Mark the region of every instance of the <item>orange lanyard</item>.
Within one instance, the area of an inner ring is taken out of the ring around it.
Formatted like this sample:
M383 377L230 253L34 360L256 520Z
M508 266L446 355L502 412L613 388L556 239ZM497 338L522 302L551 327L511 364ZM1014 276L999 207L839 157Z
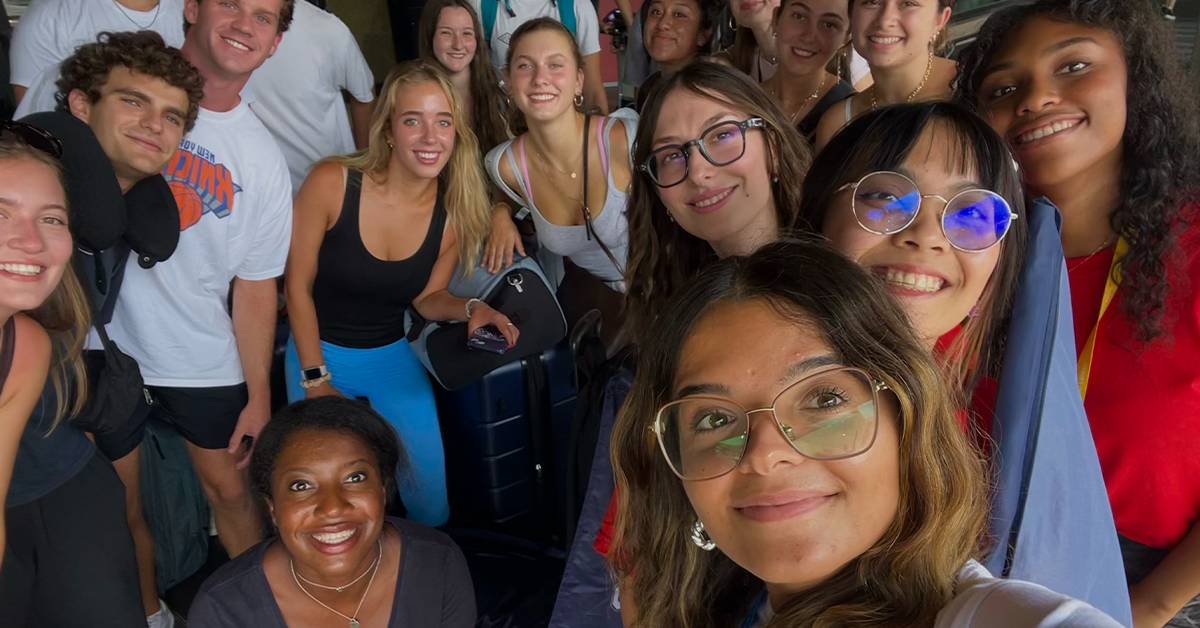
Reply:
M1117 265L1124 256L1128 248L1127 241L1119 237L1110 267L1106 277L1106 283L1099 314L1078 361L1077 373L1078 383L1082 399L1086 400L1086 397L1095 342L1101 322L1117 291L1120 279L1116 269Z

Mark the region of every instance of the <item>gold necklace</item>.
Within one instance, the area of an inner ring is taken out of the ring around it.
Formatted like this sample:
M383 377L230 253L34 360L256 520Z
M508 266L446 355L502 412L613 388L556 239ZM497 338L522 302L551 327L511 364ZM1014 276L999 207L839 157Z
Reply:
M916 89L911 93L905 101L910 104L922 90L929 78L932 67L933 55L931 51L928 57L927 66L923 77ZM871 109L874 110L878 107L876 100L876 85L872 85L871 90Z
M545 175L552 183L556 183L556 177L545 168L542 163L544 158L535 148L535 154L538 158L534 160L535 167ZM555 186L558 191L568 198L578 203L583 203L582 198L574 196L566 191L566 186ZM576 179L576 172L571 172L571 178ZM583 181L582 185L586 186L588 181ZM565 173L560 171L561 175Z
M365 589L362 597L352 616L348 616L322 602L310 593L300 582L300 578L294 568L294 557L290 561L290 569L297 586L311 599L321 606L349 621L349 628L359 628L360 624L357 617L368 594L382 560L382 543L380 539L378 554L373 568L371 572L372 574ZM339 591L342 590L335 587L334 589ZM306 582L312 582L305 579Z
M789 116L790 122L793 126L796 124L796 119L808 103L819 96L828 78L828 74L823 72L822 81L816 90L802 101L792 114ZM771 95L776 97L776 84L778 81L778 74L776 79L772 81L771 90ZM782 108L783 102L780 96L778 99Z

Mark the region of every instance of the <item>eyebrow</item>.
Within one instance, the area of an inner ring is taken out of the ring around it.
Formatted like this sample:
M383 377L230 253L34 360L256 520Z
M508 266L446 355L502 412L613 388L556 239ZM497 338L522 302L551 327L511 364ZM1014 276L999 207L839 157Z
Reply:
M732 390L727 386L722 384L708 383L701 383L687 386L679 390L676 396L677 399L695 395L718 395L727 397L732 395Z
M123 94L137 99L148 104L152 103L152 99L143 92L131 87L122 87L114 89L114 93ZM186 118L186 113L174 106L169 106L162 108L166 111L182 118Z
M787 369L779 381L780 385L785 385L791 382L801 375L820 368L837 365L842 363L838 356L831 354L823 354L805 358L795 363Z
M718 122L726 118L732 117L736 118L737 116L733 111L725 110L715 115L710 117L701 124L702 127L705 131ZM676 136L665 136L655 140L652 145L655 148L674 143L682 143L682 140Z
M986 186L981 182L971 179L967 179L957 183L950 187L950 196L966 190L977 189L986 189ZM898 166L894 170L903 175L916 182L917 177L913 172L902 166ZM923 196L929 195L926 191L920 188L918 183L919 193Z
M1066 39L1055 43L1043 49L1040 54L1041 57L1049 56L1070 47L1081 44L1089 44L1099 45L1096 39L1086 36L1080 36ZM983 76L986 77L996 72L1012 69L1015 65L1011 62L1002 62L989 67L984 71Z
M283 473L303 472L311 474L315 472L311 468L305 467L291 467L283 471ZM370 461L364 458L360 458L346 463L340 468L344 469L364 463L370 465Z
M420 116L425 114L425 111L413 110L409 110L400 113L399 115L404 116ZM433 114L436 116L453 117L451 112L445 111L440 111Z
M68 211L66 207L62 205L53 203L41 206L39 210L54 209L61 210L65 212ZM21 204L16 201L8 198L0 197L0 205L13 206L17 206Z

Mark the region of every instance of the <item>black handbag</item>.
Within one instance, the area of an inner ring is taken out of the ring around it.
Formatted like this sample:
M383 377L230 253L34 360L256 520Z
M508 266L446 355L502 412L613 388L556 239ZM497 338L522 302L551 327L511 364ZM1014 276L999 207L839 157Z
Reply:
M87 398L84 408L78 415L72 418L72 423L86 431L99 434L109 433L122 427L133 414L144 392L144 382L138 365L134 359L121 351L107 334L103 324L94 324L105 349L101 352L90 352L87 360L89 383ZM93 308L93 318L97 314Z
M520 332L516 345L501 355L468 348L466 323L458 321L426 321L413 307L408 310L409 325L407 338L414 352L437 382L448 390L457 390L477 381L499 367L545 351L561 341L566 335L566 322L554 293L536 261L529 257L517 259L512 266L495 274L477 268L469 279L457 271L448 288L449 293L462 297L478 296L482 301L508 317Z

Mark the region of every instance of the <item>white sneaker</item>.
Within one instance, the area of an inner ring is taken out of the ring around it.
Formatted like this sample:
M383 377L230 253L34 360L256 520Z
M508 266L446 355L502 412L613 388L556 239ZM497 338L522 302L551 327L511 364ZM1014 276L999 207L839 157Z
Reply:
M173 614L162 599L160 599L160 610L146 618L148 628L174 628L175 623Z

